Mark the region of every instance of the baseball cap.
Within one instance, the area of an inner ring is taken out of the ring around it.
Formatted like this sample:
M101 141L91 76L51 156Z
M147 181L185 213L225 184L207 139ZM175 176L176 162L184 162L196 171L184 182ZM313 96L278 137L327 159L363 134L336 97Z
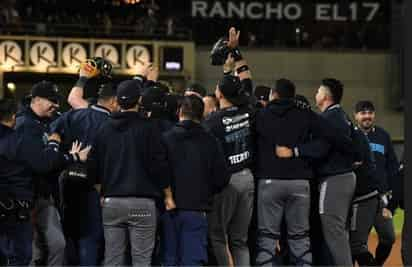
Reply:
M141 94L141 83L137 80L125 80L118 84L117 88L117 92L116 95L119 102L120 103L128 103L132 102L137 101Z
M290 80L282 78L282 79L277 80L273 89L276 93L277 92L280 98L291 98L295 97L295 90L296 92L295 85Z
M233 104L236 105L241 105L245 104L249 102L249 96L242 90L242 86L239 78L235 76L231 75L226 75L218 82L218 87L223 96Z
M38 97L47 99L52 102L55 103L59 103L60 99L59 91L57 85L49 81L47 81L43 80L43 81L37 83L32 86L31 91L31 95L30 93L31 98Z
M165 101L165 97L167 92L162 88L157 86L153 86L145 89L142 94L142 101L141 101L143 108L147 111L153 110L152 109L155 104L156 105L163 105Z
M269 87L265 86L256 86L254 93L254 94L257 99L258 100L269 101L270 89Z
M98 96L101 97L113 97L117 95L117 91L115 87L112 83L102 83L104 84L100 84L98 91Z
M372 102L370 101L364 100L356 103L355 108L355 112L357 113L363 111L375 111L375 108Z

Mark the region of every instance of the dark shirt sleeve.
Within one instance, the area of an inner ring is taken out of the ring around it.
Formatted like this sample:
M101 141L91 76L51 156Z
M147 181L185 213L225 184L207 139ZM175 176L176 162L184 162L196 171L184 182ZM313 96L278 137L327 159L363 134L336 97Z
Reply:
M166 144L164 142L159 128L153 125L152 129L147 141L149 145L149 157L148 161L146 165L147 166L149 175L154 179L155 179L160 188L164 189L170 186L171 176L171 171L168 160Z
M396 156L392 142L390 138L389 133L387 136L386 145L387 151L385 155L386 161L386 175L387 183L389 187L390 188L387 189L392 191L392 198L388 204L388 208L393 211L399 206L399 201L400 197L395 194L397 194L399 190L397 188L399 185L399 179L402 177L399 175L400 165Z
M331 145L324 139L318 138L310 141L306 143L297 145L298 152L298 156L307 158L312 159L319 159L323 158L327 156L331 147Z
M213 184L212 188L213 193L218 193L229 183L230 179L230 173L225 159L223 150L218 140L215 140L215 151L213 161L213 169L212 173Z
M307 111L310 112L310 131L312 135L311 141L304 144L298 144L297 147L299 152L299 156L304 157L315 159L319 159L325 157L329 152L331 148L333 148L346 154L353 154L354 150L352 139L337 128L333 125L326 119L322 117L311 111Z
M357 130L357 134L359 134L358 139L357 137L358 146L362 153L361 158L355 160L362 163L355 171L357 179L368 179L368 183L373 186L376 191L376 188L379 192L383 192L382 187L379 181L376 167L376 163L374 155L370 147L368 137L359 130Z
M42 139L41 133L37 133L35 130L31 130L27 127L18 129L18 134L17 155L19 159L27 164L29 168L33 170L36 174L43 174L62 169L66 163L72 161L69 157L60 152L60 145L54 142L50 142L45 146Z
M207 119L203 121L202 120L202 125L208 133L212 134L214 136L219 139L221 137L219 133L220 125L219 126L217 122L217 118L216 116L212 116Z
M241 84L243 91L247 92L251 97L253 94L253 83L251 79L250 78L246 78L246 79L241 80Z
M393 181L398 176L399 168L399 163L396 155L394 149L393 145L389 136L388 134L386 144L387 149L387 153L385 154L386 160L386 169L388 184L391 185L391 181Z
M88 175L89 183L93 185L98 185L102 184L101 175L99 175L99 170L101 170L99 164L99 153L100 147L99 136L96 136L94 143L88 157L87 164L87 171Z
M68 113L68 112L65 113L61 115L61 116L51 123L50 128L50 133L57 133L63 138L64 138L66 126L67 125Z

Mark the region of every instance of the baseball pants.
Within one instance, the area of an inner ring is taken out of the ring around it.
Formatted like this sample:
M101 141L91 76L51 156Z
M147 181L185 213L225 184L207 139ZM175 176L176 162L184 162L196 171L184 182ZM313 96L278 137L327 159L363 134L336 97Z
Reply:
M350 241L351 249L353 260L357 262L361 266L375 266L376 264L373 256L368 250L368 242L369 234L373 226L376 215L378 211L378 199L376 195L375 197L356 203L352 204L352 216L350 228Z
M352 172L334 176L326 177L320 186L319 207L319 211L324 239L335 265L352 266L352 261L351 250L349 241L348 218L355 189L356 183L356 178L355 173Z
M262 266L271 266L281 264L278 260L275 250L277 243L281 238L282 220L285 218L287 233L287 241L289 248L289 256L291 265L304 266L310 266L312 263L312 255L310 249L309 224L310 202L310 190L309 181L305 180L287 180L261 179L258 184L258 224L257 255L256 264Z

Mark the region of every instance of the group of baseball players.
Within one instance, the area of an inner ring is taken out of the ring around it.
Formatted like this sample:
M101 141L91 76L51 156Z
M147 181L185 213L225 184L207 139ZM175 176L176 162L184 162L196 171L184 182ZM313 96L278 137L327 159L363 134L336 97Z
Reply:
M71 265L90 266L153 265L182 266L221 265L225 266L276 265L335 265L383 266L395 241L393 214L401 203L400 168L389 134L375 123L375 107L371 101L361 100L354 106L354 123L340 105L345 90L342 82L333 78L322 79L316 92L315 101L320 113L313 111L308 100L298 93L293 82L284 78L278 79L272 87L260 86L253 87L251 71L238 46L239 32L231 27L227 38L219 43L223 59L223 74L216 86L214 94L208 94L198 83L188 87L182 96L171 93L165 85L157 81L159 73L149 62L142 62L134 77L114 85L109 81L110 63L98 57L80 65L79 78L66 99L72 108L62 114L57 113L61 100L58 87L50 81L42 81L33 85L30 95L19 107L14 99L0 99L0 264L8 266L20 265L51 266ZM374 255L368 251L368 238L373 226L380 238ZM86 98L86 87L97 84L97 99Z

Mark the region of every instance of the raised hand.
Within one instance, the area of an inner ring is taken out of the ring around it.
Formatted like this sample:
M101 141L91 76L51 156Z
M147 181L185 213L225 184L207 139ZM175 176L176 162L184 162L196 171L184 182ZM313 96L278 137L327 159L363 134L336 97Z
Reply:
M140 75L147 78L151 67L152 67L152 62L146 61L140 61L139 59L139 64L137 64L136 73L136 75Z
M238 47L239 43L240 31L235 31L237 30L233 27L232 26L229 30L229 36L227 46L232 49Z
M86 146L86 147L78 152L78 155L81 162L85 162L87 160L89 153L91 149L91 146Z
M235 61L231 53L229 53L224 65L223 66L224 73L232 72L234 70L235 66Z
M159 68L156 66L152 66L148 69L147 80L148 80L156 82L158 80L159 74Z

